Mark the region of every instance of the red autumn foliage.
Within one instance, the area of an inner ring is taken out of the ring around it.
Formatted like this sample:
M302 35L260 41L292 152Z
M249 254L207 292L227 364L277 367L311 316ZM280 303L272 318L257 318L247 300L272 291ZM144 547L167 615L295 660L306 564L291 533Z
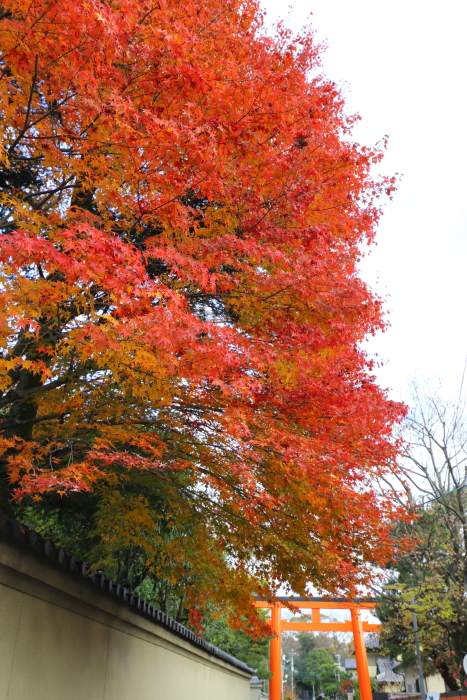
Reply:
M172 554L208 572L200 597L221 592L242 607L253 589L268 593L281 581L301 593L311 584L345 595L368 576L368 564L383 562L390 554L389 525L396 506L374 489L377 475L390 471L397 450L390 433L404 411L375 384L371 363L361 348L362 340L384 326L380 302L357 274L361 245L372 241L380 214L378 198L394 188L394 180L371 175L383 151L354 144L351 133L355 118L346 116L337 86L317 74L320 52L309 29L297 37L280 27L273 38L265 36L257 3L219 0L75 0L4 0L1 21L2 198L0 215L2 388L3 460L16 498L92 489L106 494L130 479L142 490L135 513L151 519L151 489L164 494L171 521L187 525ZM118 523L116 499L110 500L106 539Z

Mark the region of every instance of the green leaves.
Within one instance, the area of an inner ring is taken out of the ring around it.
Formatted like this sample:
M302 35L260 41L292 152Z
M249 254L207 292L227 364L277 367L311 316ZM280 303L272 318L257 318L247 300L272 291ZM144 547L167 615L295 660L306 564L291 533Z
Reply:
M326 695L336 693L339 687L335 663L333 657L327 649L316 646L313 636L308 633L303 633L298 636L300 645L296 663L297 670L296 677L297 686L311 694L312 694L314 685L315 694L323 693ZM345 674L342 674L342 681Z

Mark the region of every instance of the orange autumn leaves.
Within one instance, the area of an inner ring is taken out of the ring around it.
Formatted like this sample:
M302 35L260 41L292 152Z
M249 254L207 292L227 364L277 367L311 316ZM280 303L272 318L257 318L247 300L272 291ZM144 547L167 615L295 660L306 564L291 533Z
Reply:
M309 30L296 38L280 27L275 38L264 37L260 12L254 2L195 0L185 3L142 0L55 2L6 0L1 21L1 110L2 117L0 255L2 457L15 497L40 497L42 493L122 488L130 480L151 512L149 492L161 493L173 521L188 524L175 549L201 570L200 550L215 570L204 581L218 579L233 598L272 582L290 584L298 593L311 583L333 591L347 592L390 553L389 523L396 506L373 491L375 477L391 469L396 449L391 439L392 426L404 413L374 382L369 361L358 344L383 325L380 303L357 275L358 246L374 237L380 195L393 191L393 179L374 179L370 171L382 152L355 144L338 89L316 73L320 55Z

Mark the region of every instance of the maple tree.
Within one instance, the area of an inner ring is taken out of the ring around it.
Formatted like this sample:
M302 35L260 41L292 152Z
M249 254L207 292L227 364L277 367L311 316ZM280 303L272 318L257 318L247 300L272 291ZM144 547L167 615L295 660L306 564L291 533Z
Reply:
M391 552L390 525L397 509L391 496L374 490L374 477L391 470L398 445L391 439L392 428L405 412L374 381L371 362L360 347L364 338L385 326L380 303L357 274L361 245L373 241L382 196L392 194L394 178L374 178L371 171L382 157L382 147L366 148L351 140L355 117L346 116L337 86L316 73L321 55L310 28L295 36L279 25L273 37L266 36L258 4L233 0L75 0L4 0L1 7L1 108L0 291L2 468L15 499L37 499L54 492L62 495L92 492L97 498L96 525L102 546L101 561L115 563L123 550L141 546L148 570L157 572L162 551L174 581L188 567L199 583L188 590L193 609L206 598L230 598L233 608L247 610L251 590L270 596L281 582L303 593L311 583L327 591L349 593L368 578L370 564L383 562Z

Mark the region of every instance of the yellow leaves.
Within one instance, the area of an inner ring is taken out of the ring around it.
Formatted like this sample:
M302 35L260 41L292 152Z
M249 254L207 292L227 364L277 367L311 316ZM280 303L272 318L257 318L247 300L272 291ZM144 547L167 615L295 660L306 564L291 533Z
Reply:
M10 450L16 448L21 448L23 445L21 440L15 437L9 439L2 436L0 439L0 456L2 456Z
M12 361L6 361L0 360L0 391L4 392L10 387L12 383L12 379L8 374L8 372L12 367L16 365L16 363Z
M149 556L157 553L161 537L157 530L157 524L151 516L150 504L144 496L130 495L124 495L117 490L108 489L103 493L99 508L96 524L97 528L96 533L100 535L105 543L108 554L132 546L140 546L144 548Z
M18 371L25 370L31 372L31 374L40 376L43 383L51 376L50 370L42 360L30 360L20 357L15 357L13 358L0 359L0 391L5 392L12 384L12 379L10 373L13 371Z
M106 313L100 314L99 318L115 326L119 325L118 324L118 320L115 317L110 314Z
M9 166L9 162L8 155L3 144L1 142L0 145L0 163L4 168L8 168Z

